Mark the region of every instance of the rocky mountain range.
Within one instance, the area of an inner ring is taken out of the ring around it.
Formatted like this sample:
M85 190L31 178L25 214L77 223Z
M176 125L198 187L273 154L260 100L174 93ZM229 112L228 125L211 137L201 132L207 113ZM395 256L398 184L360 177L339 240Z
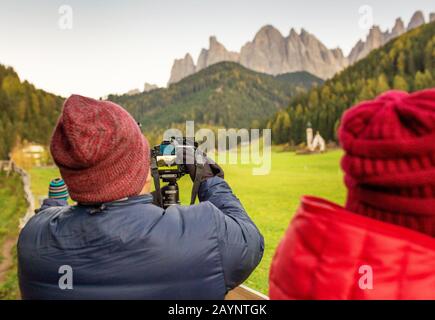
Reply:
M237 62L249 69L259 72L275 75L291 72L302 71L306 71L321 78L328 78L347 65L347 61L340 49L329 49L324 45L313 35L302 29L299 35L293 28L287 37L284 37L277 29L270 25L267 25L260 29L252 41L247 43L241 48L240 53L228 51L214 36L209 38L209 49L202 49L195 66L191 54L186 54L184 58L175 60L171 72L169 84L174 83L188 76L218 62L225 61Z
M157 85L153 84L152 84L145 82L143 91L142 91L137 88L129 90L126 94L131 96L139 94L143 92L148 92L159 88Z
M422 25L426 22L423 14L420 10L414 13L406 28L402 18L396 18L395 24L391 30L382 31L378 26L373 26L370 30L368 35L365 41L360 40L352 49L348 57L349 63L350 65L361 59L365 57L369 53L373 50L382 46L391 40L399 36L404 33ZM435 17L434 13L430 14L429 22L434 21Z
M195 65L191 55L187 53L184 58L174 60L168 84L174 83L217 62L226 61L237 62L249 69L260 72L274 75L298 71L306 71L323 79L329 78L349 65L363 58L372 50L380 47L394 38L425 23L425 19L421 10L414 13L406 28L401 18L396 19L394 27L390 30L382 31L377 25L371 28L365 41L361 40L353 47L349 55L345 56L340 48L330 49L314 36L303 28L299 34L293 28L285 38L277 29L270 25L266 25L259 30L252 41L248 42L237 52L228 51L214 36L209 37L209 49L202 49ZM435 13L431 13L428 21L435 21Z

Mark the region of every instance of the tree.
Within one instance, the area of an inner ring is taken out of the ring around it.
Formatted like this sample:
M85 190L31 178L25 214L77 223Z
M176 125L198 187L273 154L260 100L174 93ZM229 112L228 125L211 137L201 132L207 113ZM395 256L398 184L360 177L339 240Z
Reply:
M317 91L317 89L312 89L309 96L309 100L308 104L309 108L316 108L319 104L319 97Z
M1 65L0 67L0 160L6 158L21 138L37 143L47 144L50 138L51 133L60 112L63 100L62 98L37 89L31 84L26 81L21 82L18 76L12 68L7 68Z
M428 70L433 73L434 72L435 64L435 36L433 36L431 40L427 42L427 43L424 50L424 66L426 70Z
M418 71L416 74L415 78L414 85L415 90L419 90L435 86L435 84L430 72L427 70L423 72Z
M276 143L284 143L289 141L289 132L291 123L289 115L286 111L282 111L277 114L277 117L272 126L272 137Z
M394 89L406 91L410 90L409 89L409 87L406 81L402 76L398 75L397 74L394 78L393 85Z
M399 53L397 60L397 70L399 74L403 74L405 73L406 63L406 58L404 53L403 51Z
M389 90L390 88L388 84L388 80L385 74L383 73L382 73L378 76L377 81L376 93L377 95L379 94Z

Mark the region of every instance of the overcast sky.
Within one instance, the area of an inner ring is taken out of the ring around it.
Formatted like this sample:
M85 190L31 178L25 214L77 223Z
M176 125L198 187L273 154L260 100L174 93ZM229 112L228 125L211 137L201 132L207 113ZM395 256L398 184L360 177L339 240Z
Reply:
M182 57L189 51L196 61L200 48L208 46L208 37L213 35L230 50L238 51L245 42L252 39L261 26L272 23L285 37L293 26L298 32L301 27L312 33L330 48L339 46L347 54L358 39L366 36L368 30L360 27L360 6L369 5L373 11L373 21L384 29L392 27L396 17L402 17L406 24L417 9L423 10L427 21L429 12L435 12L435 1L423 0L372 0L368 1L354 0L301 0L297 1L271 0L264 1L250 0L161 0L146 1L126 0L122 1L84 0L40 0L36 1L22 0L8 1L0 0L0 63L13 66L22 79L27 79L39 88L65 96L74 93L96 97L112 93L122 93L135 88L143 88L144 81L164 86L169 78L170 70L174 59ZM72 7L72 29L62 29L69 26L64 14L59 14L59 9L63 4ZM59 27L59 19L62 24L63 28Z

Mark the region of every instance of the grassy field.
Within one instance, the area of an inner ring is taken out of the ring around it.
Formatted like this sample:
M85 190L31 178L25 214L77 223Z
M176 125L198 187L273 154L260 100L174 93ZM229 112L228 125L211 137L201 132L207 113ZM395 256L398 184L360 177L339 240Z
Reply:
M314 155L298 155L288 152L273 152L272 159L272 169L270 174L262 176L252 176L252 165L228 165L224 166L225 175L235 194L239 197L246 209L261 231L265 238L266 247L263 260L245 284L264 293L268 292L268 278L269 268L275 249L284 233L294 213L298 206L300 197L305 194L310 194L327 198L340 204L344 203L345 195L345 190L342 180L342 174L339 167L339 161L342 155L342 151L332 151L324 154ZM49 168L37 168L31 170L32 182L32 188L35 196L47 194L47 188L50 179L58 176L57 170ZM180 180L181 197L182 203L187 204L190 199L191 181L187 176Z
M20 177L14 174L6 178L5 173L0 172L0 260L0 265L6 264L9 265L9 261L5 261L10 259L10 267L0 273L0 300L5 299L15 299L19 298L19 294L16 270L16 251L15 244L18 234L19 219L25 214L27 204L24 198L23 189Z

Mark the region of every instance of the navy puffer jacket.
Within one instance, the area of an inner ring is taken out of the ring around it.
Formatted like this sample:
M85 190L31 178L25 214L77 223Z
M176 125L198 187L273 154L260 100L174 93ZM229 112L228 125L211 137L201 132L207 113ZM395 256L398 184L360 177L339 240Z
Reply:
M152 195L135 196L128 199L104 204L100 212L89 206L46 206L27 223L20 235L18 245L19 280L22 297L26 299L223 299L227 291L242 283L259 263L262 257L264 246L263 238L226 182L217 176L202 182L199 193L201 204L190 206L172 206L165 211L152 204ZM61 266L71 266L73 288L69 289L59 285L65 270Z

